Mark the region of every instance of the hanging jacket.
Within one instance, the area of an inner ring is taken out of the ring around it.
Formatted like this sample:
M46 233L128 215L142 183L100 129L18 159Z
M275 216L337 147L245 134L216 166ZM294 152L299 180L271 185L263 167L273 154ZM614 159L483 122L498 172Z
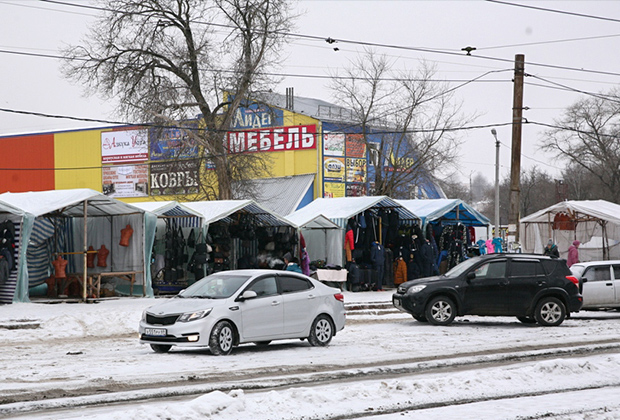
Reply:
M403 259L399 257L394 263L394 285L398 285L407 281L407 265Z

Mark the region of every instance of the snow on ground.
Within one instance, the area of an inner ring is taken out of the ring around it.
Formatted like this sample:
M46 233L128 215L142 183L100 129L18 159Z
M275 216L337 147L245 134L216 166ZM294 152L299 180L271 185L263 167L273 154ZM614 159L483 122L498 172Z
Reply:
M583 312L556 328L526 326L511 318L463 317L450 327L437 327L418 323L406 314L370 310L363 314L349 316L347 325L326 348L311 348L305 342L291 341L261 349L253 346L241 346L229 356L213 357L206 351L188 351L156 354L137 340L137 326L143 310L156 302L153 298L108 300L95 304L17 304L0 306L0 395L18 391L78 386L109 381L140 383L146 377L190 376L199 372L215 375L254 370L258 372L279 365L284 373L303 365L334 364L336 368L344 360L376 364L377 369L413 357L437 356L489 360L489 356L477 355L480 350L513 348L526 354L531 345L566 343L583 343L584 348L593 347L589 340L614 343L620 333L620 313ZM88 411L87 418L79 409L62 418L125 419L318 419L362 413L395 412L372 417L383 420L403 418L400 408L406 408L405 419L448 418L471 419L522 419L542 417L546 413L556 413L544 418L563 420L590 419L620 420L620 354L605 355L557 359L528 363L508 364L471 371L415 374L404 377L390 377L388 369L384 378L340 384L298 387L282 390L250 393L239 390L206 392L200 397L154 403L137 403L127 408L106 407ZM345 293L346 303L390 302L391 292ZM53 419L56 414L32 413L19 418ZM437 406L450 400L462 403L445 408ZM544 395L552 390L569 390L560 394ZM584 386L594 388L586 391L570 391ZM515 398L492 401L484 400L507 396ZM10 329L19 324L31 328ZM14 408L26 403L12 403Z

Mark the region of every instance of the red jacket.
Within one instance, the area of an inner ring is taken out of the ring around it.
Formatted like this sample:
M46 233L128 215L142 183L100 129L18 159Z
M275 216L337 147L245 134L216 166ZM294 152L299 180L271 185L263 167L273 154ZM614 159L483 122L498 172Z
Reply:
M350 229L346 232L345 237L345 248L348 243L350 249L353 250L355 249L354 244L354 240L353 231L354 230Z

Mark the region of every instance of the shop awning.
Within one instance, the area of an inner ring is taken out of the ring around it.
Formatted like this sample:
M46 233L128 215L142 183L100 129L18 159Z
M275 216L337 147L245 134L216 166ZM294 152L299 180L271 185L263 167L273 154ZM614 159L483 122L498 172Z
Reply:
M468 226L487 226L491 223L489 219L463 201L458 199L424 199L402 200L395 200L421 218L424 224L431 222L439 221L451 223L461 223Z

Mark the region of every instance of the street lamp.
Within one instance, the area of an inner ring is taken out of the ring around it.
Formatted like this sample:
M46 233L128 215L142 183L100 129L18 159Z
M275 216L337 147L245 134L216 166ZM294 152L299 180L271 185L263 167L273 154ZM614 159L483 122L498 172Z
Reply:
M497 133L494 128L490 130L496 141L496 157L495 180L495 228L494 237L499 237L499 227L500 229L499 223L500 219L499 216L499 153L500 143L497 137Z

